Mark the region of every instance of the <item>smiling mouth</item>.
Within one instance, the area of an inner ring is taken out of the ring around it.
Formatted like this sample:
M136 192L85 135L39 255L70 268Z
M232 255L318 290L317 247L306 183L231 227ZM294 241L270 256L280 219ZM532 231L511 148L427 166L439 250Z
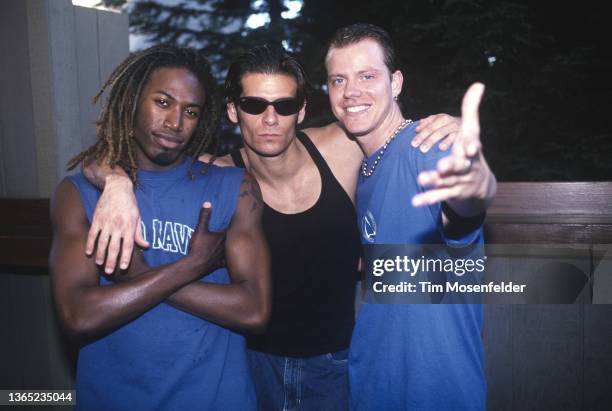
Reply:
M352 114L359 113L366 111L371 106L367 105L358 105L354 106L344 107L347 112Z

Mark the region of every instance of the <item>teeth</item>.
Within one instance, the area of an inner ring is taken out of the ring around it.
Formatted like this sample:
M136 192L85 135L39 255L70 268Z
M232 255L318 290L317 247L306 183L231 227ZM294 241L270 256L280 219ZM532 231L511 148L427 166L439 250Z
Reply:
M358 105L360 106L356 106L346 107L346 110L350 113L355 113L367 110L370 107L366 105Z

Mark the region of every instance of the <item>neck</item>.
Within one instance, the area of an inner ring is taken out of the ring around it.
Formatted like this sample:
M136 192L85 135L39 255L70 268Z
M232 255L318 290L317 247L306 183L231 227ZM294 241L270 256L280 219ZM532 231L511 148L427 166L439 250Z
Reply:
M259 155L247 146L244 147L246 168L251 172L260 184L263 183L273 187L291 180L296 174L297 176L307 158L304 156L306 149L299 143L295 137L287 148L283 153L273 157L267 157Z
M137 153L136 158L138 170L153 172L158 172L170 170L180 165L184 162L185 158L185 154L180 154L174 161L170 162L164 161L163 159L156 161L147 158L141 154Z
M391 112L379 127L367 134L362 136L357 136L357 140L362 150L367 157L371 156L375 152L383 146L387 140L397 129L402 123L404 119L398 105L394 101L393 105L393 109Z

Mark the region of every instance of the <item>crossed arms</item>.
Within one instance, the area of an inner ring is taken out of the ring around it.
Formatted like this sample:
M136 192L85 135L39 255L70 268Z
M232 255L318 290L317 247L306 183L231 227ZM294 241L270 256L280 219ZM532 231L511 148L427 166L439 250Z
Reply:
M87 235L90 227L77 190L68 180L62 180L51 203L51 216L54 234L50 257L52 288L60 321L69 334L76 338L87 339L98 337L123 325L160 303L166 301L183 310L225 327L243 331L263 331L270 315L271 298L268 250L260 223L263 205L257 183L247 174L242 182L236 211L226 233L209 233L208 222L211 212L210 203L200 209L200 218L189 245L188 255L176 262L155 268L147 267L138 249L134 251L128 274L121 280L107 286L99 286L99 270L93 259L85 254ZM224 251L231 279L231 284L210 284L197 281L203 276L215 269Z

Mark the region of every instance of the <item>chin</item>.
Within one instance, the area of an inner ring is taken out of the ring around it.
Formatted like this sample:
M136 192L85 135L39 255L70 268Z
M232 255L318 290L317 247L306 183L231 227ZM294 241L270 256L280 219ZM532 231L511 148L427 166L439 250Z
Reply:
M287 150L290 145L290 142L286 144L256 144L252 145L243 140L245 145L250 148L253 152L262 157L274 157L278 156L282 154Z
M342 118L341 122L346 130L351 134L357 136L367 134L371 129L370 124L363 124L366 122L358 120Z
M276 157L280 155L286 151L286 149L277 149L279 148L273 149L264 149L266 148L258 150L254 150L259 156L266 157Z
M369 127L359 126L352 126L349 124L345 124L345 128L347 132L356 137L360 137L361 136L366 135L370 132L370 128Z
M161 166L169 166L175 163L179 158L179 154L174 152L161 152L154 157L153 161L157 164Z

